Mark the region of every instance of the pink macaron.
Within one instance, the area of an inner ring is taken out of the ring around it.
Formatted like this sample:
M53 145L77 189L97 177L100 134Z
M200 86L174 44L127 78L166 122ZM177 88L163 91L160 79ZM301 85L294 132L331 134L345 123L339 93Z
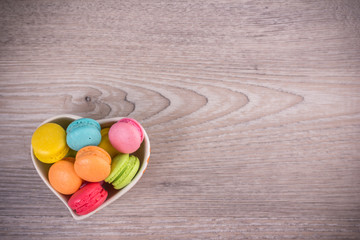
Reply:
M132 153L136 151L140 146L144 138L144 134L141 125L134 119L128 118L124 118L111 126L108 134L110 142L115 149L122 153Z

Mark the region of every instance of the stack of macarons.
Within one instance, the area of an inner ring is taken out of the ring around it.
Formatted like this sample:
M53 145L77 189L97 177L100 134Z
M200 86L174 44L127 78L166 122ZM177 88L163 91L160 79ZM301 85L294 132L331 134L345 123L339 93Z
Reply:
M139 149L144 138L144 134L141 125L134 119L128 118L124 118L115 123L108 128L101 129L100 124L95 120L88 118L81 118L72 122L67 126L66 130L61 126L55 123L46 123L42 125L34 132L31 142L34 154L39 161L51 165L48 172L48 180L52 187L61 194L69 195L68 205L79 215L85 215L97 209L106 199L108 194L103 185L107 184L115 189L122 189L130 183L137 173L140 167L140 160L134 155L130 155Z

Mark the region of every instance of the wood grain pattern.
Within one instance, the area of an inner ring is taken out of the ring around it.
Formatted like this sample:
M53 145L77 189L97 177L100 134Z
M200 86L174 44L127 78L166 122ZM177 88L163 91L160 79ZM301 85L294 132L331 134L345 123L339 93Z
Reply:
M0 8L0 211L0 235L2 239L360 239L360 1L229 1L155 1L0 1ZM64 112L97 119L119 116L133 117L141 122L149 134L152 150L149 167L137 186L123 197L87 220L75 222L62 204L41 181L31 163L29 149L31 136L37 125L47 118Z

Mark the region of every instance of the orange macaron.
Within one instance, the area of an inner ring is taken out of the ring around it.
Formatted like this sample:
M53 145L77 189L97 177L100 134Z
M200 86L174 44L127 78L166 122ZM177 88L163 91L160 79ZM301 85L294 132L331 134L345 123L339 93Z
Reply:
M49 181L52 187L57 191L65 195L69 195L75 193L80 187L82 183L82 179L75 173L74 166L74 158L65 158L53 164L50 168L48 174Z
M95 146L87 146L82 148L77 152L75 160L74 167L76 174L81 178L89 182L98 182L103 180L110 174L111 168L111 156L103 149L99 147Z

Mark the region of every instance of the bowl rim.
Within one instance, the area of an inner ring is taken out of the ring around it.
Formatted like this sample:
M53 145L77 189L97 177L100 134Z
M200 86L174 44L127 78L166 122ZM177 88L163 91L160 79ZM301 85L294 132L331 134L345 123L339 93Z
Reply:
M95 210L85 215L78 215L68 206L67 201L63 195L59 193L54 189L53 189L48 180L46 175L42 173L38 164L42 163L34 156L33 148L30 142L30 151L33 164L38 174L43 181L47 186L63 203L68 209L75 220L82 220L89 217L95 213L99 211L115 201L127 192L136 185L136 184L140 179L144 173L148 165L150 156L150 143L149 138L144 128L141 125L144 135L144 157L141 166L133 180L125 187L122 189L116 191L118 191L111 199L107 199L102 205ZM57 120L64 119L66 118L76 120L82 118L82 117L76 115L68 114L60 114L62 115L57 115L47 119L42 122L37 128L46 123L53 122ZM127 117L112 117L114 118L109 118L97 120L99 123L101 125L113 122L114 123L124 118L129 118Z

